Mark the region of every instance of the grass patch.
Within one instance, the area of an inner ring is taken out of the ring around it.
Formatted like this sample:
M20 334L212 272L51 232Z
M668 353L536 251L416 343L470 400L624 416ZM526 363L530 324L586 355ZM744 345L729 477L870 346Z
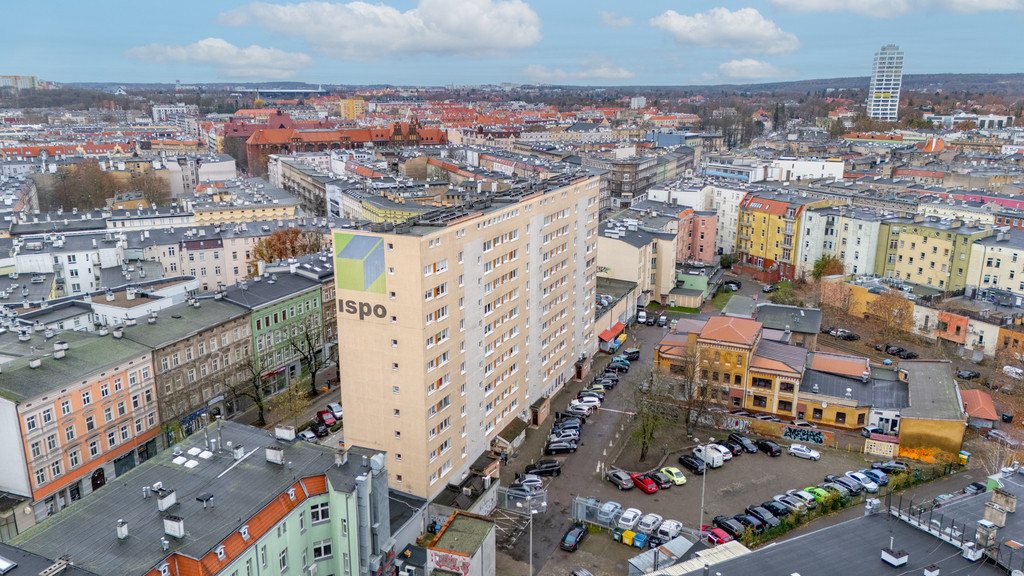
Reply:
M734 294L735 293L729 292L719 291L713 298L711 302L712 306L720 310L723 310L727 304Z
M700 308L685 307L671 306L666 306L665 310L684 313L700 313Z

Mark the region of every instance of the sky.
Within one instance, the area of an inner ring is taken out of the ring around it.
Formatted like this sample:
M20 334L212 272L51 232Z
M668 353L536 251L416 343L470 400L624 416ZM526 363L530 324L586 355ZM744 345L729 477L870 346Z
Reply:
M175 0L126 4L121 0L59 0L40 4L18 2L5 6L4 46L0 74L30 75L56 82L240 82L289 80L331 84L472 85L508 82L589 85L681 85L752 83L869 75L873 55L883 44L898 44L905 53L905 73L1008 73L1024 71L1024 0L748 0L744 2L563 0L385 0L378 2Z

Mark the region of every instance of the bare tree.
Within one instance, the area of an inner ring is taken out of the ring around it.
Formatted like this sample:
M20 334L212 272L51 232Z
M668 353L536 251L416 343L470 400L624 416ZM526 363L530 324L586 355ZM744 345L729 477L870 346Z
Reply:
M242 398L249 398L258 409L257 427L266 425L265 413L272 391L264 377L265 363L259 355L253 354L236 363L238 370L236 377L237 381L228 388L235 399Z
M300 384L297 383L290 386L285 390L273 397L271 401L271 405L274 410L276 417L283 421L288 420L297 428L299 425L299 419L305 412L309 405L307 392L303 389Z
M652 372L646 380L635 387L633 392L632 405L634 416L630 439L636 443L640 449L639 461L645 461L658 431L665 427L669 420L668 415L674 408L671 398L671 390L663 374Z
M881 322L880 335L885 342L908 330L913 320L913 304L898 291L893 289L888 289L871 302L868 308L868 313L876 318Z
M972 453L972 459L977 458L988 475L998 474L1002 468L1011 465L1014 461L1019 462L1024 460L1024 451L1019 446L1016 448L1012 447L1007 443L999 439L983 440L975 449Z
M310 388L309 396L313 397L319 394L316 382L316 377L326 364L328 360L323 354L324 333L322 323L317 309L312 313L308 313L301 321L298 326L298 332L289 339L289 345L297 354L300 358L303 376L308 376Z
M672 361L667 375L663 372L655 374L655 378L663 378L666 382L665 388L672 391L682 410L682 416L686 426L688 435L699 424L708 420L709 409L712 401L711 389L701 377L699 353L696 346L687 346L681 357Z

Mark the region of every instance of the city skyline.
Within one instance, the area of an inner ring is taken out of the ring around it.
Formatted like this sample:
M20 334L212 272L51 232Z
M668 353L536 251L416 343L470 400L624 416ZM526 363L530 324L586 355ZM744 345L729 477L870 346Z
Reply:
M514 0L390 0L376 5L362 2L247 2L235 0L214 4L185 0L160 13L68 2L48 15L50 27L62 31L55 41L39 43L40 31L29 25L11 28L6 73L29 75L56 82L237 82L291 80L315 83L433 85L513 82L588 85L677 85L751 83L870 75L871 56L883 44L898 43L906 55L905 73L1008 73L1016 71L1011 55L1020 50L1014 32L1024 21L1024 1L912 0L879 1L817 0L753 0L749 2L689 3L654 1L626 7L615 2L545 2ZM954 51L935 46L934 30L957 29L960 37L986 42L959 42ZM25 4L10 6L11 21L31 22L33 15Z

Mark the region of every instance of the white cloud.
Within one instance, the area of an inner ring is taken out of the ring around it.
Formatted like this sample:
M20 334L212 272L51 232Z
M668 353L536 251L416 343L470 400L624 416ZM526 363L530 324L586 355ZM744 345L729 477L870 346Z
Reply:
M249 78L273 80L295 78L300 71L313 65L313 59L304 53L288 52L274 48L269 48L253 45L243 48L234 45L220 38L207 38L185 46L154 44L132 48L125 52L125 56L157 63L178 63L195 66L207 66L216 68L220 77L231 79Z
M618 29L629 27L634 24L634 20L630 17L620 15L614 12L600 11L599 14L600 18L600 22L602 25Z
M592 56L582 61L582 67L578 70L568 72L560 68L551 68L541 65L531 65L526 68L525 74L532 82L553 84L583 82L617 82L634 78L635 73L625 68L618 66L608 59L598 56Z
M719 7L692 16L679 14L672 9L650 20L651 26L668 32L676 43L681 46L695 46L705 48L726 48L738 53L771 54L789 54L800 48L800 42L796 36L782 30L772 21L765 18L754 8L745 8L734 11Z
M915 12L938 11L947 11L970 14L988 11L1024 11L1024 0L771 0L772 3L784 9L800 12L848 12L874 18L894 18Z
M719 67L717 73L711 74L705 74L698 79L707 83L726 83L769 80L790 77L794 75L793 71L775 66L769 63L748 58L723 62Z
M220 23L233 26L260 26L281 34L302 36L315 50L333 58L353 60L371 60L382 54L414 53L425 52L472 56L500 53L533 45L541 39L540 18L523 0L420 0L417 7L403 12L385 4L373 4L357 1L340 4L313 2L279 5L257 2L245 5L219 15Z

